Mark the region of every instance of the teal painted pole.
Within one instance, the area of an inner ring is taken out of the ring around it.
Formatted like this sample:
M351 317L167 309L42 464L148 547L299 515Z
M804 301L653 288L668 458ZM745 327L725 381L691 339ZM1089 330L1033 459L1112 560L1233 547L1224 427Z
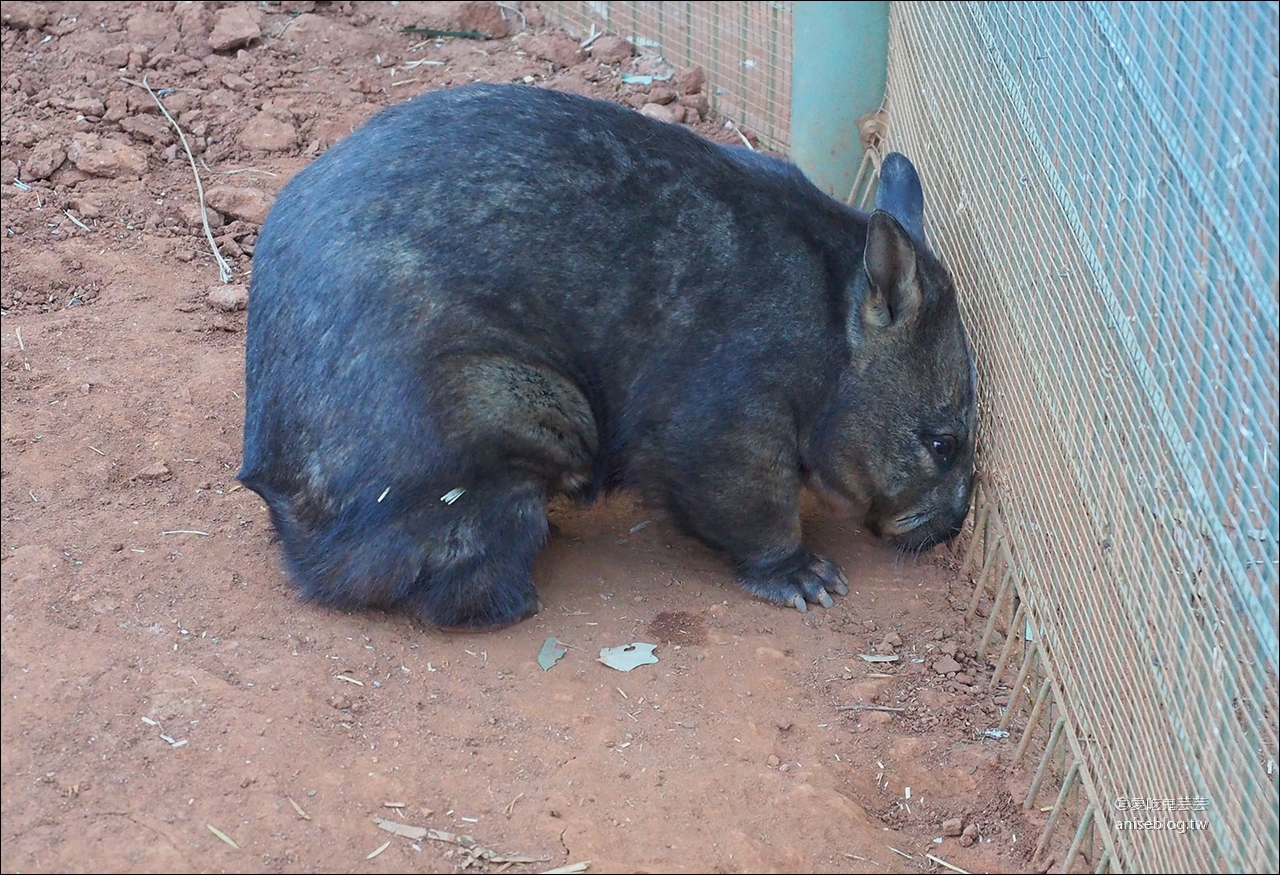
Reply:
M856 119L879 108L884 95L887 72L889 4L886 0L859 2L825 2L819 0L804 0L793 4L793 61L790 132L792 159L819 188L843 200L853 187L863 153Z

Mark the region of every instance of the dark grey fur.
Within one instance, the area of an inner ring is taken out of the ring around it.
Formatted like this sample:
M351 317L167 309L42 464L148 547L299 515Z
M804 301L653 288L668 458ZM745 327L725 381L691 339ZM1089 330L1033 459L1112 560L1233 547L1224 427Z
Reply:
M716 144L612 104L522 86L473 86L429 94L383 111L284 187L257 241L248 323L244 465L239 479L265 499L302 594L328 605L403 607L440 626L482 628L516 621L537 610L531 565L547 536L547 499L558 492L589 499L612 487L631 486L662 507L681 528L729 557L748 592L801 609L847 591L842 571L802 545L798 503L801 485L813 485L866 509L869 527L908 549L925 549L958 533L969 507L973 466L974 376L952 281L924 244L921 183L900 154L886 159L877 211L868 217L822 194L788 163Z

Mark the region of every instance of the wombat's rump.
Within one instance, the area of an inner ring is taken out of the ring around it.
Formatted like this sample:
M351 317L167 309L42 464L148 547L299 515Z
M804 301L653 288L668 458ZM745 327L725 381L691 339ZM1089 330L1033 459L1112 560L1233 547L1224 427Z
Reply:
M866 508L872 530L916 550L954 536L967 513L972 481L974 398L972 368L951 280L924 244L919 180L903 156L886 159L877 211L867 216L823 195L789 164L713 142L610 103L522 86L472 86L428 94L381 112L285 185L262 229L255 254L248 323L243 483L264 497L301 593L331 606L401 606L440 626L483 628L519 620L537 609L531 563L547 537L546 502L556 492L586 499L618 486L635 487L693 536L728 556L747 591L801 609L847 591L841 569L803 546L797 509L801 485L817 485Z

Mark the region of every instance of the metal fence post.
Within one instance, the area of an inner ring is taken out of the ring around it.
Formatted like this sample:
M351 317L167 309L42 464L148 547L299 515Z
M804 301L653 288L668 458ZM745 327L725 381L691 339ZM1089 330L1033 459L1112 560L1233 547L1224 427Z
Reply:
M843 199L853 186L863 154L856 119L880 106L885 91L888 49L889 3L882 0L859 2L823 2L808 0L794 3L791 125L792 159L820 189Z

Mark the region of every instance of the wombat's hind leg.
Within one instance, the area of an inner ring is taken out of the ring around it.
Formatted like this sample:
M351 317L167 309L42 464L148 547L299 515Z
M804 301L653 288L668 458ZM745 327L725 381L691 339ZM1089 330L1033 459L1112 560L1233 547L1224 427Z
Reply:
M547 538L546 496L534 487L493 484L463 491L453 503L435 510L436 524L427 547L427 558L416 582L400 605L438 627L480 630L513 624L537 612L540 603L531 575L533 560Z
M807 612L809 602L832 608L834 602L830 594L846 595L848 591L847 578L836 563L802 547L786 554L759 559L739 568L739 583L749 592L776 603L791 605L801 612Z

